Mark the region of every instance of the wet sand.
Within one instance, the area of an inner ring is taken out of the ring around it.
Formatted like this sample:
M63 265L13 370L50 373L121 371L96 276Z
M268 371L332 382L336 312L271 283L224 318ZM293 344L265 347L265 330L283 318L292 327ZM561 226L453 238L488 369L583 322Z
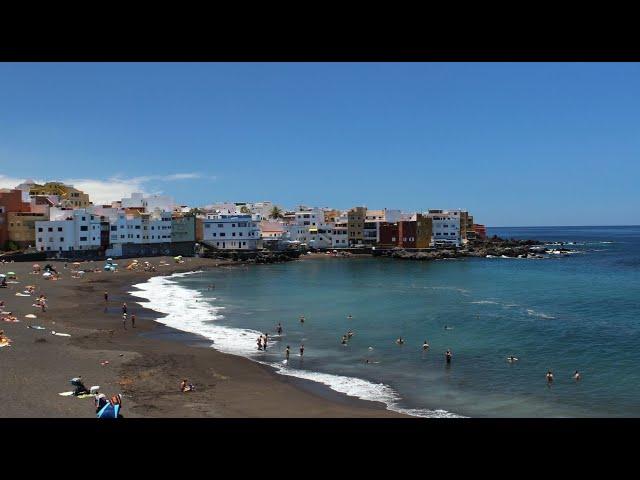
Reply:
M72 390L69 379L81 375L86 386L100 385L102 394L123 394L123 415L127 417L405 417L386 409L385 404L359 400L333 391L321 384L276 374L272 369L241 357L222 353L210 348L210 342L201 337L172 329L153 320L160 314L137 305L136 298L128 294L134 284L143 282L152 276L214 268L225 263L219 260L188 258L181 265L166 256L146 259L156 266L157 272L127 271L122 268L117 273L89 272L79 279L71 278L71 269L64 269L64 262L50 262L61 274L60 280L47 280L41 275L31 274L32 262L0 264L0 273L16 272L18 282L0 290L0 300L6 301L5 309L18 317L19 323L0 322L0 327L13 342L11 346L0 348L0 397L2 417L95 417L92 398L63 397L57 393ZM136 314L136 328L123 328L121 308L123 302L127 303L129 316ZM181 378L186 378L198 388L195 392L183 393L178 390ZM39 294L47 295L47 312L32 306ZM31 296L17 296L28 285L36 285L36 293ZM102 268L104 262L84 262L80 268ZM105 310L104 291L109 292L109 302ZM29 329L28 325L45 326L45 330ZM66 333L71 337L55 336L50 331ZM118 260L120 266L126 266L130 260ZM25 318L25 314L35 314L37 319ZM109 365L100 365L106 359Z

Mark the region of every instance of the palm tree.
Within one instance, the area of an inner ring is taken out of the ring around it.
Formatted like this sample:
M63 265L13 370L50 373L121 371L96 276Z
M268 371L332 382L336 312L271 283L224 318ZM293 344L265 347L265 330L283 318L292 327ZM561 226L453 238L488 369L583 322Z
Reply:
M282 210L279 207L275 206L274 206L271 211L269 217L273 219L276 219L283 218Z
M252 213L246 205L241 207L240 212L244 214L247 214Z

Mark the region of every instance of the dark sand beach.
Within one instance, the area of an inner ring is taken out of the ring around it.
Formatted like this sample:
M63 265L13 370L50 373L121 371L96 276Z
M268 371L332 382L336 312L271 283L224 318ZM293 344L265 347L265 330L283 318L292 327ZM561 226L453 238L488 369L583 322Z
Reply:
M278 375L270 368L240 357L218 352L204 338L172 329L154 321L158 314L137 304L136 299L128 294L134 284L143 282L151 276L213 268L223 263L219 260L188 258L181 265L166 257L144 258L157 267L157 272L129 271L122 268L117 272L91 272L78 279L71 277L71 264L65 269L65 262L50 262L61 274L59 280L47 280L40 274L31 274L31 262L0 264L0 272L16 271L18 282L0 290L0 299L6 303L5 309L20 319L19 323L0 322L0 328L12 341L12 346L0 348L0 400L3 406L1 417L59 417L94 418L93 398L63 397L57 393L73 390L68 380L81 375L86 386L100 385L100 391L108 396L120 392L123 396L123 413L126 417L404 417L379 403L360 400L337 393L322 385L304 380ZM123 329L121 305L127 302L129 315L136 314L136 328ZM182 377L197 385L197 391L188 393L180 393L179 386ZM47 309L44 313L33 305L40 293L47 296ZM104 262L84 262L79 269L101 269ZM34 285L36 289L32 296L15 296L29 285ZM109 292L109 302L105 312L104 291ZM44 330L30 329L28 325L44 326ZM64 333L71 337L52 335L52 331ZM121 259L118 264L125 267L130 261ZM33 313L37 318L24 318Z

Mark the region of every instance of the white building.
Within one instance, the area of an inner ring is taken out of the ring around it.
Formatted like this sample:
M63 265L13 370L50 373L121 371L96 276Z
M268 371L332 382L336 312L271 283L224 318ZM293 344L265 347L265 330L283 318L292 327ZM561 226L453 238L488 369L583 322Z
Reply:
M434 245L441 244L449 244L458 246L461 244L460 227L460 211L454 210L429 210L426 215L432 219L432 241Z
M36 237L36 247L39 251L50 252L62 252L84 250L94 250L99 248L101 244L101 234L100 217L84 209L67 210L56 208L50 208L50 221L35 221Z
M171 212L175 206L175 202L173 197L164 195L151 195L145 196L141 193L132 193L131 197L121 199L121 208L144 208L146 212L152 212L156 210L161 211L166 211Z
M262 248L261 234L259 226L259 216L253 216L249 214L229 214L221 213L219 214L210 214L202 221L203 241L212 246L219 249L230 250L254 250Z
M341 216L336 218L333 224L332 235L332 248L345 248L349 246L348 241L348 219L346 213Z
M166 243L171 242L172 224L172 216L171 212L163 211L165 212L143 213L132 213L118 212L117 217L110 222L109 242L112 249L114 244L123 244L127 243L142 244Z

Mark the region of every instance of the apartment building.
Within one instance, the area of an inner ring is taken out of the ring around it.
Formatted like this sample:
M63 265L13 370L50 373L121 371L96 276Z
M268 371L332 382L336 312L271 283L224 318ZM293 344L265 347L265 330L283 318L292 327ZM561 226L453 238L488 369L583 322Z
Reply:
M55 208L50 211L51 220L35 221L36 247L38 251L55 253L81 251L98 250L101 245L101 219L85 209L69 209Z
M364 238L364 227L366 216L367 207L355 207L348 211L347 218L347 224L348 240L349 246L363 244Z
M203 242L210 246L223 250L254 250L262 248L262 244L258 216L254 217L249 214L211 214L202 220L202 232Z

